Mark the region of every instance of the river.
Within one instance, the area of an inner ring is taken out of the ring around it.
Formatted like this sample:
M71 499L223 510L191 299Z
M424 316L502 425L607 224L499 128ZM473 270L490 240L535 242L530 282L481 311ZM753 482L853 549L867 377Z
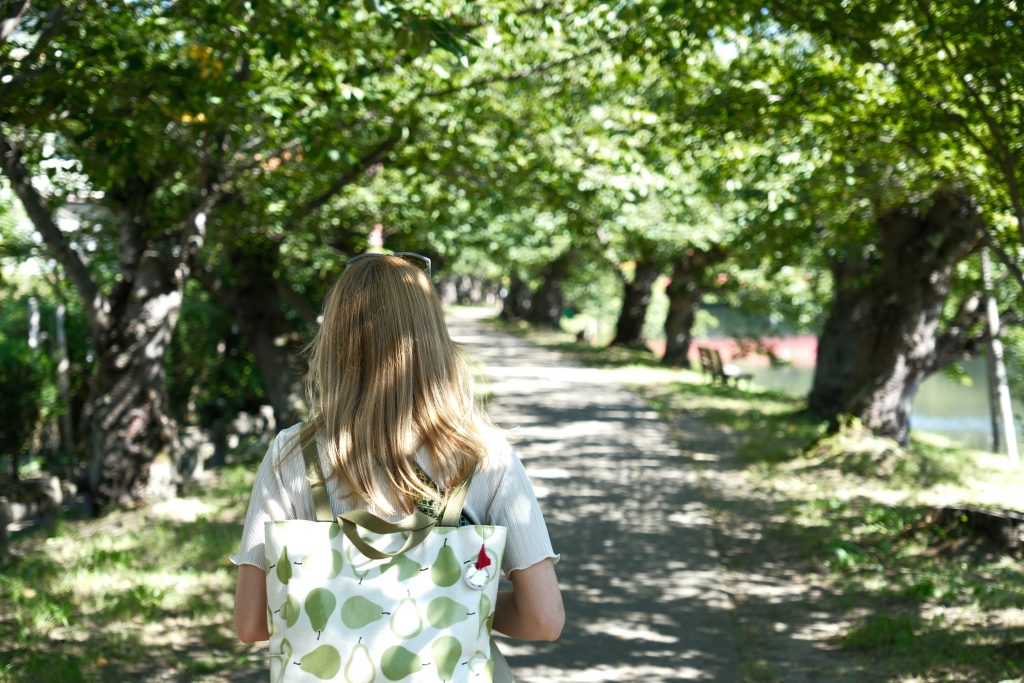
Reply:
M989 449L991 442L991 433L985 363L984 358L975 358L964 363L970 383L962 384L942 373L935 374L924 382L913 403L912 429L918 429L945 436L952 442L979 449ZM797 395L806 395L811 385L813 367L771 367L737 361L738 365L754 375L753 381L756 385ZM1024 441L1021 419L1024 414L1024 404L1018 398L1014 403L1014 412L1017 417L1018 441Z

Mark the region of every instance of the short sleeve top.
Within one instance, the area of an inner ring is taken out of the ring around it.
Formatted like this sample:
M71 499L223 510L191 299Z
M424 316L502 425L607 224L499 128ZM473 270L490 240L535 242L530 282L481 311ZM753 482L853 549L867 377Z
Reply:
M505 573L529 567L546 558L558 561L559 557L553 550L548 531L531 483L519 458L505 438L495 437L487 457L472 479L463 511L475 522L507 527L507 538L502 568ZM299 443L300 423L279 432L269 448L257 472L246 517L239 551L230 558L235 565L250 564L264 568L265 522L292 519L315 519L315 508ZM328 476L327 491L334 516L353 510L354 498L341 495L337 479ZM435 477L428 453L422 448L415 459L431 478ZM373 504L364 507L375 516L396 522L401 515L387 515ZM317 449L324 472L332 471L324 458L323 437L318 434ZM387 491L388 501L398 508L398 499Z

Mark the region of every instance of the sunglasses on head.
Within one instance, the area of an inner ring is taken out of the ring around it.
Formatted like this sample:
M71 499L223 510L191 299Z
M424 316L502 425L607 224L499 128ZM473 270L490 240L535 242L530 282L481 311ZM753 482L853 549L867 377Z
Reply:
M391 254L368 252L356 256L348 260L345 265L345 268L360 260L371 257L390 256L398 257L411 263L424 270L430 279L432 276L431 259L423 255L411 252L398 252Z

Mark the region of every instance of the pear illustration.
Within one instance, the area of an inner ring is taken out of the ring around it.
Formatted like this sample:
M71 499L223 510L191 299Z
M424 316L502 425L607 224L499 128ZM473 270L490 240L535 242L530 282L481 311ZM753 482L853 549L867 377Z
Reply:
M343 567L343 558L340 552L332 549L331 555L332 559L332 565L330 570L327 575L327 579L331 580L337 577L340 573Z
M283 584L288 584L288 583L292 576L292 566L287 554L287 546L283 547L281 556L278 561L275 569L278 580Z
M340 525L336 522L330 524L329 531L329 538L333 539L337 537L341 530Z
M270 680L273 683L282 683L285 670L289 662L287 658L282 656L272 656L269 658Z
M399 581L405 581L417 575L422 568L417 562L403 555L397 555L381 567L382 574L388 571L394 567L398 567L398 577Z
M280 657L270 657L270 680L274 683L282 683L285 675L285 670L290 662L293 651L291 644L287 639L283 639L281 643L281 648Z
M381 672L388 680L398 681L414 673L422 671L422 663L419 656L402 646L393 646L384 651L381 657Z
M347 599L343 604L341 610L341 621L350 629L357 630L381 618L383 610L382 606L362 596L354 596Z
M488 538L493 534L494 530L494 526L482 525L475 525L473 527L479 536L484 540Z
M303 575L318 579L324 579L331 580L338 576L343 566L343 557L339 551L331 549L329 552L321 552L306 558L303 563L302 571Z
M293 595L289 595L281 609L281 613L282 617L285 621L288 628L293 627L297 621L301 613L301 609L298 601Z
M444 546L439 551L436 559L431 568L431 576L435 584L442 587L447 587L452 585L460 578L462 571L462 567L452 549L448 544L446 539Z
M375 561L362 555L354 545L349 545L345 548L348 561L354 575L361 580L368 574Z
M433 658L433 663L437 669L438 676L443 680L449 680L452 678L455 668L462 653L462 646L459 640L450 636L444 636L434 641L431 647L431 651Z
M440 629L447 628L468 618L468 611L465 606L446 596L442 596L433 599L428 605L427 612L427 618L433 628Z
M334 646L323 644L300 659L300 669L323 680L330 680L336 676L341 667L340 654Z
M323 588L315 588L309 592L305 600L305 609L310 619L311 626L317 633L317 639L319 639L320 633L326 626L328 620L336 606L336 598L331 592Z
M491 609L492 607L490 598L485 594L481 594L480 600L477 612L479 617L479 623L478 636L488 619L492 614Z
M361 638L360 642L355 646L345 667L345 679L347 683L372 683L376 677L376 670L368 649L366 645L361 643Z
M493 674L494 662L486 656L483 652L478 650L468 661L468 665L469 673L474 677L473 681L478 679L475 677L482 677L483 681L493 681Z
M391 630L400 638L408 640L418 635L422 629L422 620L418 611L415 600L411 597L406 597L400 601L398 605L392 613L390 622Z

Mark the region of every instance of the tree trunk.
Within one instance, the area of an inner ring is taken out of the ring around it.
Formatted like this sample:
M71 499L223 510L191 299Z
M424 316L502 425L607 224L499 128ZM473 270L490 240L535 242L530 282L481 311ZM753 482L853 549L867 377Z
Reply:
M706 290L708 268L724 259L726 254L725 250L716 245L708 249L691 248L673 264L672 278L666 290L669 301L669 307L664 326L666 341L666 348L662 360L663 364L672 367L691 367L688 355L692 339L692 330L703 294Z
M559 329L564 303L562 284L568 272L571 259L570 252L566 252L545 266L542 276L542 282L531 298L531 305L524 318L532 323L542 325L555 329Z
M284 314L281 290L274 275L280 246L274 241L254 237L244 244L237 243L228 247L225 252L236 280L235 286L229 286L207 270L200 271L199 279L223 309L233 315L243 338L256 359L267 398L274 411L274 418L280 429L299 422L305 409L300 372L295 365L293 351L301 341L289 324Z
M875 433L893 438L904 445L908 442L912 400L924 379L941 366L939 324L957 264L979 246L982 233L981 219L971 197L948 191L935 192L928 210L905 206L888 213L879 220L881 261L864 290L863 321L858 330L855 360L849 381L843 393L842 411L858 417Z
M530 308L530 294L528 286L516 273L512 273L510 277L510 282L508 290L503 300L501 316L505 319L511 321L524 319Z
M834 418L841 412L843 395L852 377L857 355L860 329L865 323L866 300L863 281L871 265L863 253L852 252L841 258L833 259L829 265L832 274L834 294L830 309L818 339L817 356L811 390L808 399L808 411L822 417Z
M644 348L643 330L646 313L651 297L651 289L660 272L658 264L650 260L641 259L636 261L636 269L632 280L628 281L623 278L623 301L616 327L616 333L610 345L617 345Z
M165 413L167 402L163 359L178 319L184 289L194 258L204 243L207 212L220 200L219 179L213 175L206 178L195 195L193 208L177 223L158 231L150 225L148 203L155 188L139 177L129 179L106 197L128 215L120 224L120 276L109 295L100 288L83 258L57 224L53 210L32 183L18 146L0 133L0 166L54 259L58 261L81 300L88 317L97 359L88 399L82 415L83 437L92 450L88 478L96 513L106 503L129 505L142 499L151 463L160 453L169 455L173 464L178 455L177 426ZM166 480L160 490L150 489L157 496L173 494L172 481Z
M88 471L89 485L97 504L110 503L129 505L143 499L151 462L162 454L168 456L173 464L177 459L177 425L166 413L167 400L164 356L178 319L182 298L182 285L173 274L174 259L151 250L142 258L132 284L132 293L120 314L114 316L108 332L97 343L97 368L83 415L84 429L93 454ZM174 495L168 481L161 490L150 490L155 498Z

